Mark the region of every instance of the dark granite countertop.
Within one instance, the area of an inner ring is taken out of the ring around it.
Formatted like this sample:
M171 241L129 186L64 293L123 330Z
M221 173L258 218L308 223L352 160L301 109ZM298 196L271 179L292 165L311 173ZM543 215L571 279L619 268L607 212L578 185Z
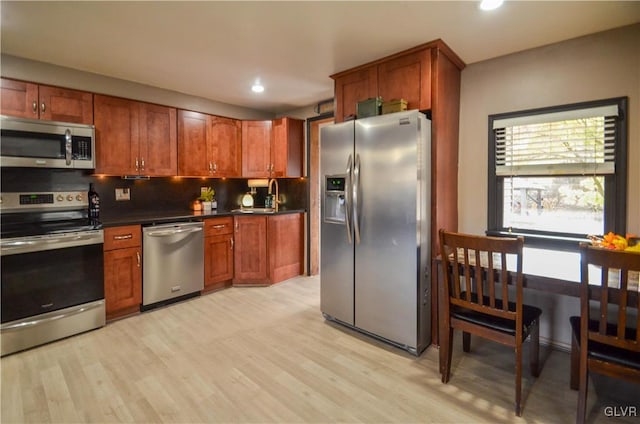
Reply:
M129 213L117 216L106 216L100 218L104 227L109 227L140 224L143 225L154 225L175 222L180 222L197 221L208 218L241 215L278 215L294 213L303 213L307 211L303 209L289 209L283 208L276 212L263 212L255 211L250 213L237 211L231 211L218 209L206 212L202 211L194 211L186 209L182 210L166 211L156 211L150 210L141 212Z

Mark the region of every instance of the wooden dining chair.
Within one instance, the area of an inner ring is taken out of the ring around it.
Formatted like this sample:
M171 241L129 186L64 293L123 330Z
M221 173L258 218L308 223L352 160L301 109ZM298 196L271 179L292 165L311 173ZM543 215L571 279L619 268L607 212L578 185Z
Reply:
M440 318L441 322L440 369L443 383L447 383L450 377L453 330L457 329L463 331L463 351L470 352L470 335L473 334L515 348L515 412L519 417L522 412L521 400L522 344L531 334L530 357L530 370L532 375L537 377L539 373L539 318L542 312L539 308L523 304L523 281L522 268L523 238L499 238L455 233L439 230L443 276L443 283L440 288ZM507 255L515 255L516 273L509 273L507 269ZM515 299L508 287L509 283L515 287Z
M640 297L638 291L637 273L640 273L640 254L593 247L583 242L580 246L581 264L581 309L580 316L570 317L572 332L571 365L570 388L579 390L576 423L585 423L589 373L592 372L640 384L640 314ZM590 264L596 268L589 278L589 268ZM635 272L636 277L632 285L630 276Z

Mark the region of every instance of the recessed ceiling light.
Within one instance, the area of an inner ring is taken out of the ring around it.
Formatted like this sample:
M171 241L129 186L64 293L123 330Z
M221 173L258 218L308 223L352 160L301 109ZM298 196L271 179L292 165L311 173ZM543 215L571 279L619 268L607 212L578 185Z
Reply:
M264 87L258 80L251 88L252 91L256 93L261 93L264 91Z
M483 10L487 11L489 10L493 10L499 7L503 4L503 0L482 0L480 4L480 8Z

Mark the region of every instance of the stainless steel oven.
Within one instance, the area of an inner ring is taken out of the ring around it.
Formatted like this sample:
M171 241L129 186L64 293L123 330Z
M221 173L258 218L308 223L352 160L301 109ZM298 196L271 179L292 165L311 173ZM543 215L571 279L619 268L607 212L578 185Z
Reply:
M61 193L2 193L2 235L0 239L1 307L1 354L4 355L103 326L105 322L105 313L103 271L103 232L100 223L87 219L87 192L66 192Z

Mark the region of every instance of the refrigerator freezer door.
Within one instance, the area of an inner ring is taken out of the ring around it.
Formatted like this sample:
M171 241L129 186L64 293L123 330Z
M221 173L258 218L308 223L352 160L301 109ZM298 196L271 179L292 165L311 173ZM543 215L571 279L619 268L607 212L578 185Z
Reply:
M358 204L356 211L360 237L355 252L355 326L361 329L407 347L416 348L418 342L417 338L418 314L420 225L419 219L421 207L428 207L429 203L419 200L429 180L422 177L426 160L419 129L425 125L419 125L418 120L426 118L415 112L404 112L357 120L355 126L355 153L359 163L353 171L360 183L354 189Z
M327 175L344 175L350 178L347 168L349 159L353 157L354 139L354 122L347 122L322 128L320 139L320 163L322 187L321 206L321 232L320 236L321 246L320 256L321 304L321 312L337 320L350 325L354 325L354 246L347 233L347 221L341 222L334 219L326 219L326 208L325 188ZM349 186L345 188L345 198L348 197Z

